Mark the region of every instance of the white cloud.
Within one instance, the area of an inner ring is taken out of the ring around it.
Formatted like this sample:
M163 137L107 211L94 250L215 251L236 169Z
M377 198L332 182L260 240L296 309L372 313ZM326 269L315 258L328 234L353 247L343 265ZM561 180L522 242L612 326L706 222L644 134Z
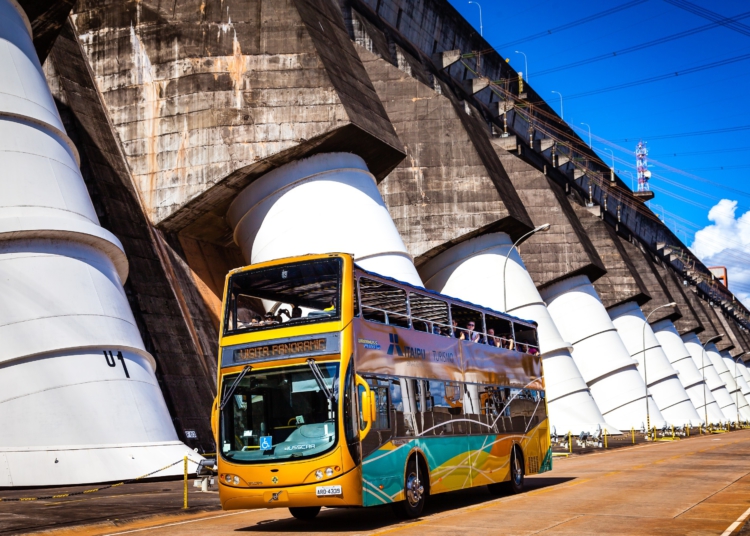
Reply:
M750 304L750 210L736 218L738 201L723 199L709 210L708 219L713 223L696 232L694 240L690 248L707 266L725 266L728 272L729 288L745 305Z

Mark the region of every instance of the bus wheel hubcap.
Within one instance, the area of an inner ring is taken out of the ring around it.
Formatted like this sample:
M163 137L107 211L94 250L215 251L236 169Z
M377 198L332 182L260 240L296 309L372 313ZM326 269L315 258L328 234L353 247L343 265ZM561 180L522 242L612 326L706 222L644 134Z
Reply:
M407 499L411 506L416 506L421 500L424 489L419 480L415 474L411 474L407 477L406 486L406 493Z

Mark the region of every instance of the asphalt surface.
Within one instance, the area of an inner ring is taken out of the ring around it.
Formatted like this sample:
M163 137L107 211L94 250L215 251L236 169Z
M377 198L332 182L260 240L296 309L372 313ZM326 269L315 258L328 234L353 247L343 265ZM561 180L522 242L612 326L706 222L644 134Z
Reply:
M261 533L267 535L300 532L323 534L452 534L467 531L483 534L516 534L721 535L750 509L750 429L725 434L697 437L679 441L640 445L567 458L555 458L553 472L526 479L527 490L524 494L497 498L478 488L432 497L422 518L410 522L397 519L388 507L325 510L311 522L293 520L286 509L221 512L216 493L202 493L190 487L189 511L182 511L181 482L147 483L120 487L110 491L64 499L18 503L0 503L0 534L44 532L55 535L152 534L156 535ZM734 527L733 534L748 533L741 522ZM16 496L30 496L29 492L12 492ZM11 494L0 491L0 498Z

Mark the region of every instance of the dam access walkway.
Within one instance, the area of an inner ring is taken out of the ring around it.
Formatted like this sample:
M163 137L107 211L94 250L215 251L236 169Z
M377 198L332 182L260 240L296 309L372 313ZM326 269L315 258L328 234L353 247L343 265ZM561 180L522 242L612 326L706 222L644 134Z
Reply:
M388 508L323 510L316 520L305 522L294 520L286 509L223 512L219 509L217 492L202 493L190 485L190 509L182 512L182 482L156 482L126 485L103 492L64 499L0 503L0 534L41 532L54 535L185 534L234 534L238 532L272 535L299 532L322 534L452 534L470 532L481 534L616 534L621 535L750 534L742 516L750 511L750 429L730 433L699 436L679 441L642 444L567 458L555 458L553 472L528 478L525 494L495 498L482 487L433 497L421 518L411 521L398 520ZM30 491L3 491L0 497L28 496Z

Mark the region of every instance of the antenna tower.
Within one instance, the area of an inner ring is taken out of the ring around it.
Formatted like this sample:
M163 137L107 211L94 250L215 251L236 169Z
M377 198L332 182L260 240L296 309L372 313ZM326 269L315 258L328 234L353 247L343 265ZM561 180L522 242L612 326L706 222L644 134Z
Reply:
M636 158L636 164L638 184L637 192L648 192L650 189L648 182L651 177L651 173L648 169L648 161L647 163L648 150L646 146L646 142L641 141L637 144L635 152Z

